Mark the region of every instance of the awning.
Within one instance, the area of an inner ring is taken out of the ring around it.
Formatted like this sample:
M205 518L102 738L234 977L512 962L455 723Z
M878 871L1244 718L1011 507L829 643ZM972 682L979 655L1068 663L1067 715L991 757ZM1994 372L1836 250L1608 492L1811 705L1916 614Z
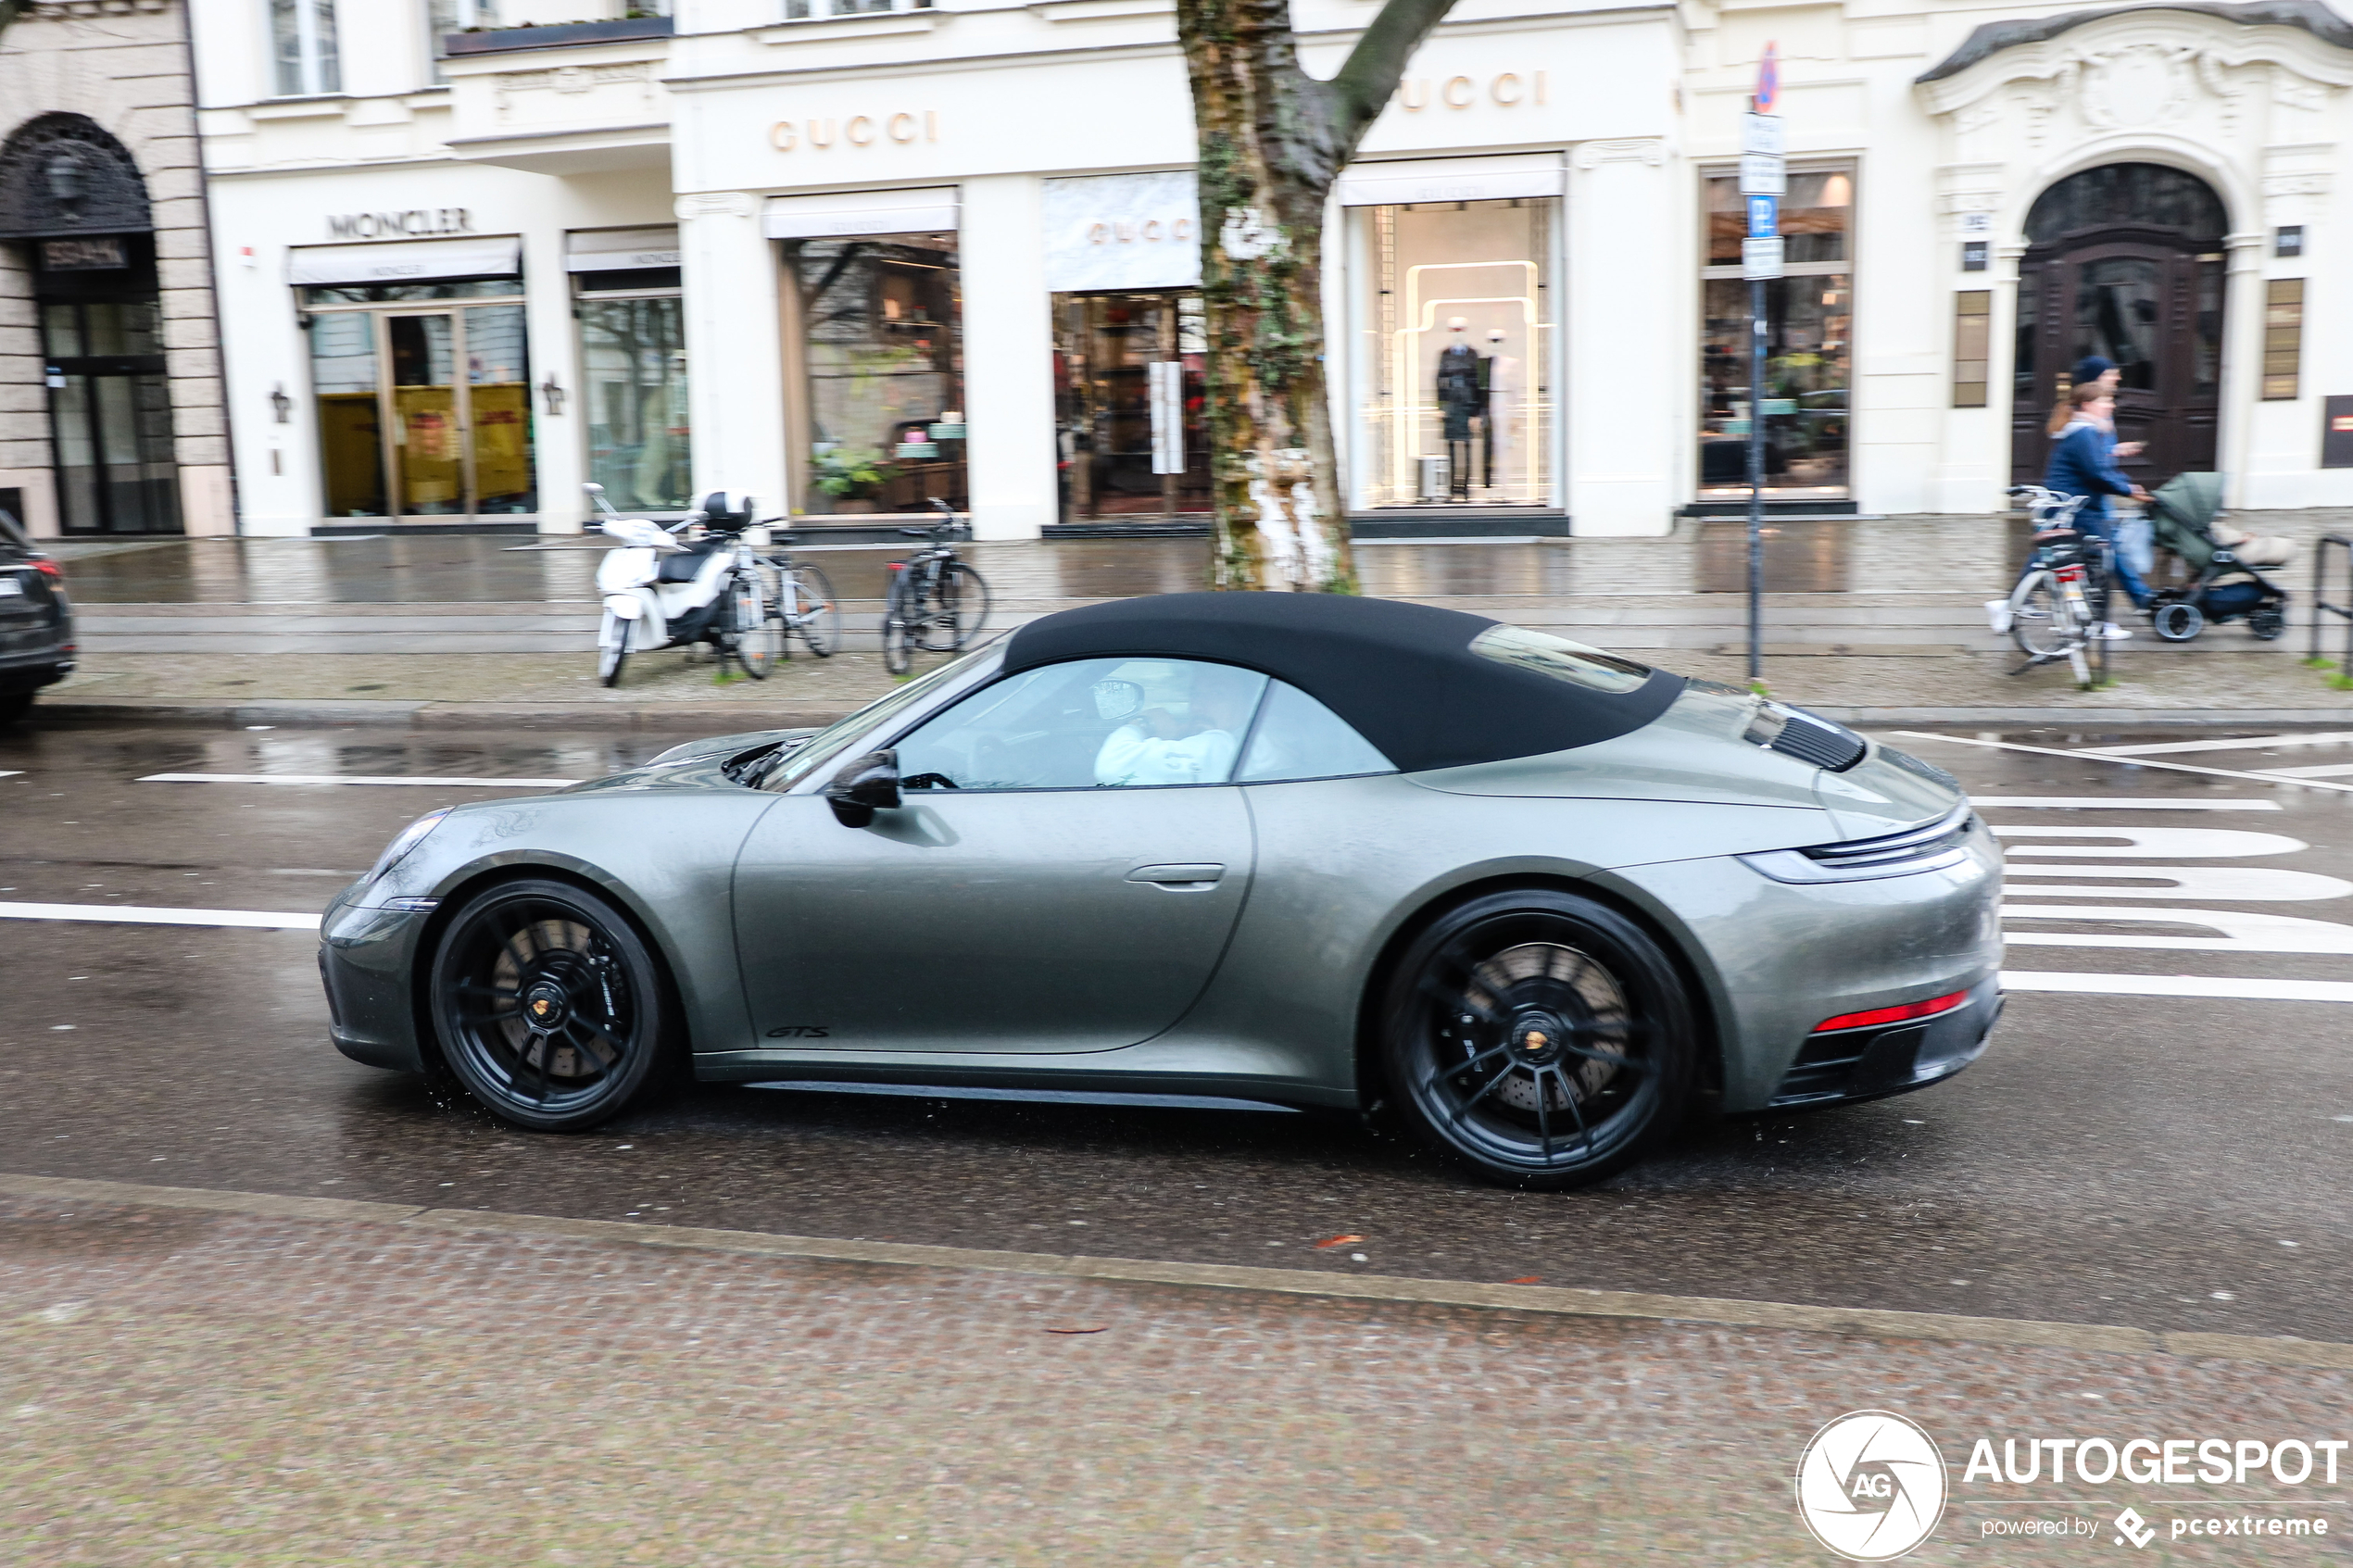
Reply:
M1560 154L1405 160L1355 164L1344 170L1338 182L1340 206L1352 207L1384 206L1448 201L1477 201L1563 195L1566 186L1566 164Z
M769 198L763 213L763 233L770 238L807 238L955 232L958 226L958 189L952 186L906 190L875 191Z
M680 264L678 232L674 226L650 228L575 232L567 235L566 269L573 272L677 268Z
M436 279L521 276L521 238L510 235L463 239L295 247L288 252L288 282L299 285L388 283Z

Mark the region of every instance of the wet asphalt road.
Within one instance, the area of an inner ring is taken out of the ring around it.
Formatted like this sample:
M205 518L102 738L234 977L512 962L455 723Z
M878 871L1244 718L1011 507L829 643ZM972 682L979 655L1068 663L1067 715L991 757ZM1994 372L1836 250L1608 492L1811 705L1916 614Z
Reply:
M587 1135L534 1136L430 1098L418 1082L346 1062L329 1047L310 936L294 932L0 919L0 1170L970 1247L1384 1273L2353 1340L2353 1303L2343 1287L2353 1249L2353 1008L2344 1002L2017 993L1988 1056L1952 1084L1869 1106L1723 1123L1599 1190L1556 1197L1482 1187L1408 1146L1340 1118L707 1087ZM650 755L661 739L59 728L1 734L0 900L313 911L405 822L459 791L438 788L133 783L157 771L577 778ZM2259 856L2151 856L2169 864L2353 877L2353 794L1924 740L1911 744L1985 796L2148 801L2136 810L1987 807L1996 825L2217 829L2285 835L2305 847ZM2345 982L2353 967L2341 954L2014 945L2011 970ZM2149 897L2097 883L2057 900L2353 920L2353 898ZM2168 756L2193 765L2245 769L2353 763L2351 744ZM2185 738L2047 731L1998 737L2066 751ZM2145 922L2011 927L2079 934L2214 933ZM2263 812L2171 809L2225 797L2276 804Z

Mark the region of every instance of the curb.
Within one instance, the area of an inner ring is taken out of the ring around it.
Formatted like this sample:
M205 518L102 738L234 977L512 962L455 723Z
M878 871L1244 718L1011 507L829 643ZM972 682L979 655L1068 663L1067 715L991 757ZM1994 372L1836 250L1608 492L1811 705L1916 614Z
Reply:
M132 701L39 702L29 717L57 723L188 724L229 729L248 725L442 729L610 730L711 734L830 724L853 709L775 709L750 703L671 703L656 705L560 701L537 704L384 700L284 699L229 704L182 704ZM2093 709L2048 707L1809 707L1808 710L1847 724L1987 724L2043 726L2238 727L2252 725L2342 725L2353 721L2353 702L2334 709Z
M2327 1369L2353 1369L2353 1344L2290 1338L2154 1331L2118 1326L1544 1286L1491 1285L1395 1276L1031 1253L803 1237L769 1233L604 1221L68 1178L0 1174L0 1195L212 1211L271 1218L397 1224L461 1233L545 1236L712 1252L1283 1294L1667 1323L1692 1323L1860 1336L2246 1361Z

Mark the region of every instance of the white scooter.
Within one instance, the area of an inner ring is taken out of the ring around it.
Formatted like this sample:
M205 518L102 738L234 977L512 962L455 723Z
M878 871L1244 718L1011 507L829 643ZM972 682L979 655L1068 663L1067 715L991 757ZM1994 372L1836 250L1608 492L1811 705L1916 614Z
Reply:
M603 533L622 542L608 553L595 575L605 606L598 638L600 683L616 686L628 654L708 642L721 658L732 657L754 678L764 679L781 650L783 627L773 614L759 557L744 536L754 521L753 498L738 492L711 492L698 511L667 528L648 519L621 517L605 500L601 484L584 486L604 510ZM684 540L677 536L699 527L702 537Z

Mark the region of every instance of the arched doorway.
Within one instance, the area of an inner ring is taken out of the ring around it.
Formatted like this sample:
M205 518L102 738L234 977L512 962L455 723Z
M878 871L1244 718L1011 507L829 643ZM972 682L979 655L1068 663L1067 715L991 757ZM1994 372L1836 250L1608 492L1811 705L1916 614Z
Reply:
M26 122L0 148L0 239L23 248L41 335L59 523L69 534L179 533L182 523L152 216L144 179L128 150L96 123L80 115L51 112Z
M2044 475L2049 446L2045 422L2081 358L2095 354L2116 361L2122 373L2116 413L2120 440L2145 442L2145 451L2123 466L2149 488L2177 473L2215 469L2221 382L2227 212L2212 187L2192 174L2152 163L2117 163L2087 169L2053 184L2034 202L2026 224L2027 252L2021 260L2013 404L2013 481L2036 483Z

